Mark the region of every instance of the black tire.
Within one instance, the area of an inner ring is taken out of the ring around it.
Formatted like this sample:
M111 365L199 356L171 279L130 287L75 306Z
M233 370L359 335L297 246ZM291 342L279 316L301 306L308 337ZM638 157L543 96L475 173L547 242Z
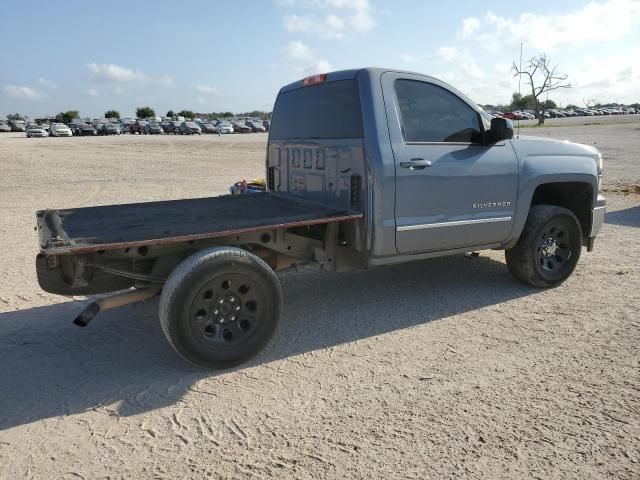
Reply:
M174 269L163 288L159 308L161 326L169 342L182 357L193 365L204 368L229 368L246 361L262 350L270 340L280 319L282 310L282 293L279 281L274 271L263 260L248 252L234 247L216 247L201 251L189 257Z
M536 287L545 288L558 286L568 278L574 270L580 257L582 244L582 231L579 221L571 211L565 208L551 205L536 205L531 208L523 231L516 245L512 248L505 251L506 262L510 271L515 277L523 282Z

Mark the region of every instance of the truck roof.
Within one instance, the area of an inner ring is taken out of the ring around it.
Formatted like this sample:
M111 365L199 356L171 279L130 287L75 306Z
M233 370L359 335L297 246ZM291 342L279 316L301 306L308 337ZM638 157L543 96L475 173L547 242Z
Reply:
M344 80L356 78L359 73L364 72L368 72L373 77L378 77L386 72L406 73L407 74L417 75L443 82L433 77L417 72L413 72L405 70L376 67L363 67L360 68L336 71L325 73L326 77L325 82ZM284 86L280 89L280 93L303 87L304 78L296 81Z
M422 77L442 86L446 86L446 88L460 97L480 113L487 114L479 105L463 93L451 85L435 77L428 75L422 73L399 69L372 67L365 67L360 68L336 71L323 74L326 77L321 81L324 83L342 80L355 79L360 73L366 73L371 78L380 78L381 75L388 72L418 76ZM301 79L284 86L280 89L279 94L289 91L298 89L304 86L304 79ZM312 78L313 76L305 78Z

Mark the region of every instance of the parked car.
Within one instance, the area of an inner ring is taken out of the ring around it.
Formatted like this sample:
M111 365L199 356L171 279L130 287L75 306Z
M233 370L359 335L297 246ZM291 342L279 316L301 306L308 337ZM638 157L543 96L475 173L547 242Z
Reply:
M235 133L251 133L252 131L251 127L247 126L244 122L236 121L232 121L234 122L231 122L233 129Z
M230 122L226 121L218 121L216 125L216 130L217 128L218 133L225 134L229 134L234 133L234 128L232 124Z
M179 134L180 132L180 127L182 123L181 121L170 121L168 125L165 128L165 133L170 134L168 133L175 134Z
M526 118L521 114L522 113L515 111L517 112L507 112L503 113L502 117L507 119L516 120L522 120Z
M539 288L557 287L572 275L584 247L591 252L605 219L606 199L599 194L603 166L601 154L593 146L526 136L515 138L511 120L489 117L462 93L430 76L399 71L367 68L317 75L281 87L275 103L265 164L266 192L249 194L93 207L43 210L36 213L39 251L35 261L38 282L46 292L69 296L117 292L88 304L73 323L84 327L102 310L159 296L159 315L163 332L176 352L193 365L208 368L228 368L247 361L268 345L282 314L282 289L276 272L298 264L313 264L332 272L350 271L484 249L505 250L506 268L519 282ZM397 293L391 302L418 301L426 309L433 299L418 295L399 299ZM314 293L323 295L322 283L335 281L335 275L326 275L314 283ZM460 295L467 294L462 272ZM579 281L564 288L580 289ZM496 288L510 288L500 279Z
M164 134L164 131L162 127L159 123L147 123L144 128L144 134L150 134L148 135L159 134Z
M567 115L564 113L558 110L550 109L548 112L551 118L565 118Z
M245 122L245 124L249 127L250 127L252 132L256 133L265 132L266 130L262 123L254 120L253 120Z
M97 130L91 125L86 123L82 123L77 125L75 130L74 133L75 136L93 136L97 135Z
M11 127L8 123L2 122L0 122L0 132L11 132Z
M145 126L146 126L148 122L143 120L137 120L129 125L129 133L132 134L143 134L144 132Z
M69 137L73 136L72 130L66 125L62 123L54 123L50 125L49 137L58 137L65 136Z
M204 124L200 125L202 133L208 134L212 134L217 133L217 128L211 123L202 123Z
M192 121L187 121L189 122L183 122L180 127L180 134L187 135L196 134L200 135L202 132L200 128L196 123Z
M34 137L46 137L49 135L47 131L42 126L34 124L27 126L26 132L26 136L29 138Z
M26 123L22 120L14 120L10 122L11 130L13 132L25 132L26 130Z
M106 124L102 124L98 132L99 132L100 135L120 135L121 133L120 125L116 123L104 123Z

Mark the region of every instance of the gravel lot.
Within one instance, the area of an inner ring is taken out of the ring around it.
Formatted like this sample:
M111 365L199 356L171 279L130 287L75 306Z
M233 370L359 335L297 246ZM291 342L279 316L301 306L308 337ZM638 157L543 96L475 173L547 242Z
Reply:
M88 329L79 329L70 323L83 304L39 291L33 267L37 244L33 229L35 209L225 194L233 180L262 176L266 139L264 134L217 137L139 136L27 139L17 134L0 134L0 235L5 244L0 254L0 478L419 478L640 478L640 195L619 193L637 191L640 183L640 117L551 120L556 126L522 129L522 134L548 136L597 145L605 157L605 181L610 211L594 252L583 256L574 275L560 288L543 291L521 285L510 277L500 251L482 252L479 258L452 257L347 274L303 272L282 275L286 310L277 334L266 350L246 366L223 372L202 372L184 364L165 341L157 317L157 300L104 313Z

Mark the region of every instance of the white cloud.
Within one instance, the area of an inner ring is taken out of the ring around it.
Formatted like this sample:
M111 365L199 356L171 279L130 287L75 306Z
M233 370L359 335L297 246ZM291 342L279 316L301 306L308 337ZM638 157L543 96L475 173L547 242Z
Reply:
M401 59L404 63L411 64L417 63L420 59L416 56L411 54L401 54Z
M348 32L366 33L375 27L374 10L368 0L302 0L300 1L291 1L279 2L282 6L299 9L296 13L285 15L283 22L285 30L294 33L312 34L322 38L344 38Z
M296 76L307 76L314 75L322 73L326 73L335 70L335 68L328 60L324 59L320 59L311 63L296 66L293 70Z
M301 41L291 41L285 48L285 52L290 59L297 60L308 60L312 57L309 47Z
M197 91L201 93L202 93L215 96L220 96L221 94L220 90L217 87L205 85L198 85L197 87Z
M568 101L581 105L584 98L594 98L602 102L612 102L629 103L636 102L640 96L640 66L629 62L629 58L640 58L640 47L636 46L631 48L624 53L605 57L586 57L579 67L567 70L573 88L562 91L563 95Z
M525 12L514 18L500 16L490 11L482 18L471 17L464 19L458 36L463 39L471 39L492 49L496 49L506 44L513 45L524 42L527 47L548 52L571 46L580 46L591 43L609 42L635 30L640 22L640 2L633 0L607 0L602 2L592 1L580 9L565 13L552 13L545 15Z
M5 94L9 96L16 99L25 100L34 100L41 97L42 95L41 93L27 86L8 85L4 87Z
M446 82L450 82L454 81L457 77L454 73L449 71L450 72L445 72L434 75L434 77L438 79Z
M457 55L458 51L455 47L441 47L437 49L436 54L439 58L446 61L450 61L454 59Z
M174 87L175 85L174 80L168 75L167 74L163 74L156 80L155 81L156 84L163 87Z
M56 84L42 77L41 76L38 80L40 84L51 89L56 89Z
M154 76L143 73L140 69L131 69L113 64L104 64L90 63L86 66L91 73L94 80L102 82L107 82L154 85L162 87L174 87L174 82L170 75L165 74Z
M463 39L471 37L480 27L480 20L474 17L468 17L463 20L462 28L457 34Z
M499 62L494 64L494 70L499 74L504 75L508 75L513 73L512 70L512 64L503 62Z
M485 77L484 72L472 61L469 61L462 63L461 68L463 73L468 76L475 79L481 79Z
M99 94L98 90L97 90L93 88L89 89L87 93L91 96L95 97L99 96Z
M325 59L318 56L304 43L300 41L291 41L283 50L293 65L293 71L298 75L309 75L328 72L334 70L333 66Z
M287 31L293 33L314 34L323 38L344 38L344 22L339 18L333 15L328 15L323 18L319 18L314 16L288 15L284 17L284 26Z
M87 67L97 80L104 80L122 82L141 82L146 80L146 75L139 70L130 69L113 64L101 64L91 63L86 65Z
M338 32L342 32L345 27L345 21L341 18L333 14L325 16L325 21L330 30Z
M312 68L316 71L311 73L325 73L330 71L334 69L332 65L325 59L321 59L316 62Z

